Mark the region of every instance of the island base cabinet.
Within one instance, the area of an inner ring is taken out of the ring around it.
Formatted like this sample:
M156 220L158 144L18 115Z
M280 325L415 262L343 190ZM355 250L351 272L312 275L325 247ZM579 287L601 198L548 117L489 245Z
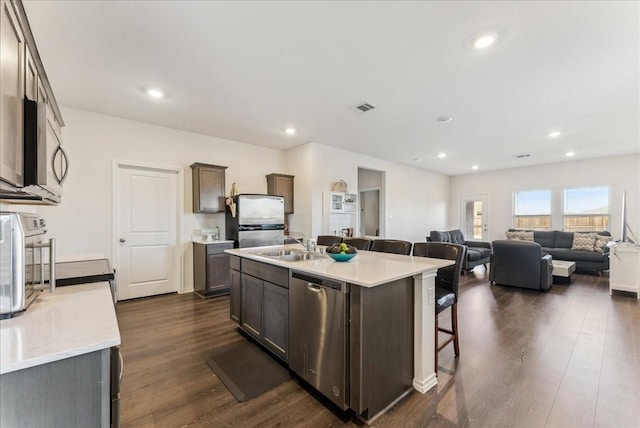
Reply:
M0 427L109 427L111 423L110 366L110 349L98 351L0 375ZM119 421L114 421L113 426L119 426Z
M246 274L242 274L242 286L241 297L242 301L241 308L241 325L244 330L256 338L262 339L263 296L263 280Z
M241 318L241 275L240 271L231 268L230 273L230 317L234 322L239 323Z
M373 420L391 404L413 389L413 277L398 280L371 288L351 285L350 306L349 355L350 373L350 408L354 410L360 419L369 422Z
M237 323L241 329L250 335L276 356L286 361L288 357L289 323L289 274L287 269L245 259L241 260L237 257L232 256L231 263L231 286L230 307L231 319Z
M288 347L288 334L289 312L288 306L289 302L288 295L288 289L268 282L264 282L263 301L263 336L264 344L280 357L286 360Z

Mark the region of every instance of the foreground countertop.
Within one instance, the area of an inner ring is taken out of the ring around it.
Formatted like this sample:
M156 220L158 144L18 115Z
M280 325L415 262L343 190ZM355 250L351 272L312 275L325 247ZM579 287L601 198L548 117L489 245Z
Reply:
M372 287L426 272L435 271L439 268L451 265L454 262L447 260L390 254L377 252L359 251L356 257L347 262L337 262L327 256L323 259L299 261L287 261L261 256L255 253L278 249L305 249L300 244L225 250L229 254L270 264L283 267L300 272L318 275L328 278L347 282L365 287Z
M24 313L16 317L0 321L0 374L3 374L120 345L121 341L115 310L108 282L59 287L53 294L43 291Z

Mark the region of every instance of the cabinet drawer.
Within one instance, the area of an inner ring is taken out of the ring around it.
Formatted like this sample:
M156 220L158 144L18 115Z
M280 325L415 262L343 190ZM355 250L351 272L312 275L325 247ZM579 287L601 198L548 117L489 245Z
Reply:
M230 268L234 270L240 271L241 269L241 258L237 256L230 256Z
M233 244L231 243L221 243L219 244L206 244L206 253L207 255L224 253L224 250L233 248Z
M288 269L246 259L242 261L242 272L249 275L256 277L283 287L288 288L288 284L289 274Z

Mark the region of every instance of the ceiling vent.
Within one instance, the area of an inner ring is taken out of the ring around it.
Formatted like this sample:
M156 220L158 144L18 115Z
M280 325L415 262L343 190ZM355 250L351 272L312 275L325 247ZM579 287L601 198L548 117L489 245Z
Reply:
M522 158L530 157L530 154L522 154L520 155L516 155L515 157L519 159Z
M355 106L354 109L357 111L362 113L367 112L376 108L376 107L371 104L367 102L364 102L360 104Z

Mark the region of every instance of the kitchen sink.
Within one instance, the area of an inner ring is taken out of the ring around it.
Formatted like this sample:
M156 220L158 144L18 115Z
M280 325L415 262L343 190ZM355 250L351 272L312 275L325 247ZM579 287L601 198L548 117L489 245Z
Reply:
M252 253L260 256L272 258L280 260L293 261L315 260L320 259L326 258L326 254L293 249L295 250L277 250L258 252Z

